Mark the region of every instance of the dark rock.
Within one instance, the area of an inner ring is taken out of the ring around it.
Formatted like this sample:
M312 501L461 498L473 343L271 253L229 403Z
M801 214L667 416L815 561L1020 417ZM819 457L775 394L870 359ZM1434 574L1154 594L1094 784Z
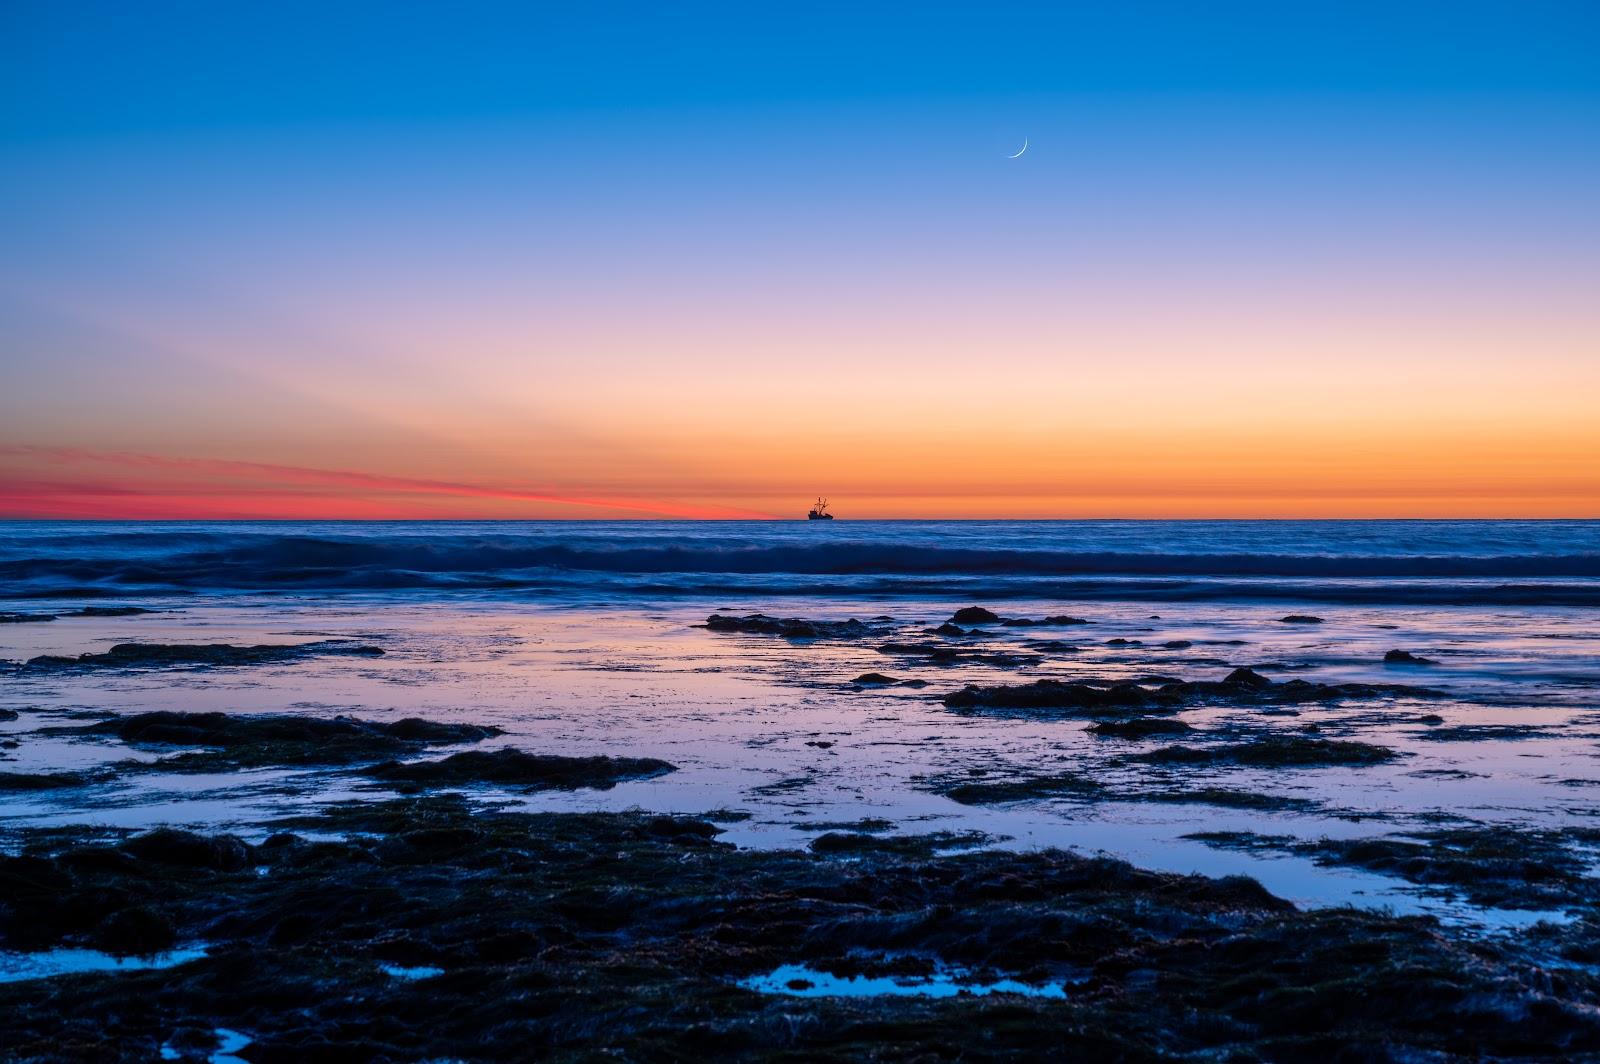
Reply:
M1000 621L1003 626L1016 627L1068 626L1089 624L1088 619L1067 615L1052 615L1038 619L1022 617L1006 618Z
M1290 811L1311 812L1322 808L1316 800L1267 794L1255 791L1241 791L1212 787L1203 787L1190 790L1143 793L1130 796L1138 800L1170 804L1202 804L1230 808L1276 811Z
M1483 724L1474 725L1432 726L1427 731L1415 734L1416 738L1432 741L1476 741L1487 740L1512 741L1539 738L1550 738L1559 736L1559 732L1553 729L1536 725L1505 724L1501 725Z
M185 667L230 667L285 663L315 656L341 656L374 657L384 655L382 648L339 641L329 640L305 644L238 646L223 644L192 645L124 643L115 645L104 653L88 653L77 656L43 655L27 660L22 668L29 671L52 671L102 669L139 669Z
M772 617L762 614L739 616L712 614L703 626L712 631L751 634L775 635L792 639L856 639L876 634L881 630L853 618L842 622Z
M164 864L224 871L234 871L251 865L250 847L235 835L202 835L174 828L158 828L125 841L120 848L138 859Z
M954 623L967 625L997 623L1002 619L997 614L986 608L973 606L957 609L950 620Z
M966 711L993 710L1025 711L1030 715L1060 716L1083 715L1114 715L1116 711L1174 712L1193 706L1216 704L1266 706L1385 696L1437 697L1440 692L1400 685L1316 684L1297 679L1278 684L1247 668L1234 669L1223 681L1181 681L1165 677L1147 677L1138 682L1092 679L1070 682L1047 679L1019 685L968 686L945 697L946 707Z
M1387 652L1384 656L1384 663L1392 665L1396 664L1403 665L1433 665L1438 664L1435 660L1413 654L1405 650L1395 649Z
M116 912L106 919L94 933L92 941L97 948L118 956L155 954L172 948L176 942L176 933L171 920L150 907L136 906Z
M1026 663L1030 658L1022 654L1005 651L987 651L965 647L953 647L946 644L888 642L877 647L877 652L885 655L923 658L928 664L939 665L982 664L1000 667L1012 667Z
M1103 710L1124 711L1149 707L1153 702L1152 693L1130 682L1105 686L1043 679L1025 685L968 686L947 696L943 701L947 707L955 709L974 709L984 707L1039 710L1054 709L1090 712Z
M8 772L0 771L0 792L13 791L36 791L69 788L83 786L90 780L78 773L66 772L44 774Z
M1171 746L1133 756L1132 760L1153 764L1221 765L1230 764L1260 767L1342 765L1362 766L1384 763L1402 756L1390 749L1361 742L1272 735L1250 742L1197 747Z
M60 615L67 617L110 618L149 614L159 612L152 609L134 606L87 606L79 609L66 612Z
M159 711L109 719L72 731L95 734L112 734L130 744L144 746L198 746L211 748L149 763L124 764L127 771L214 771L230 768L284 765L329 765L378 760L416 752L433 745L475 742L501 733L493 726L438 722L412 718L386 723L347 717L319 718L293 714L240 714Z
M1189 732L1193 730L1191 726L1182 721L1172 718L1144 717L1136 717L1128 720L1104 721L1090 725L1088 731L1104 737L1131 739L1142 739L1155 735L1176 734Z
M1274 682L1247 667L1235 668L1224 680L1223 683L1248 687L1260 690L1269 689L1274 686Z
M1104 789L1101 784L1085 776L1069 772L1046 775L1014 777L996 780L980 779L955 779L936 782L933 790L957 802L966 805L992 804L1022 800L1066 796L1087 796L1100 794Z
M1297 614L1292 614L1280 618L1280 623L1297 624L1319 624L1324 623L1324 619L1315 615Z
M387 781L437 786L485 783L512 786L532 790L593 788L610 789L619 782L650 777L674 771L676 766L655 758L614 757L608 756L568 757L556 755L538 755L508 748L494 751L466 751L435 761L400 762L390 761L362 770L363 774Z
M897 684L901 682L898 678L875 672L870 672L858 676L851 681L852 684L864 686L885 686Z

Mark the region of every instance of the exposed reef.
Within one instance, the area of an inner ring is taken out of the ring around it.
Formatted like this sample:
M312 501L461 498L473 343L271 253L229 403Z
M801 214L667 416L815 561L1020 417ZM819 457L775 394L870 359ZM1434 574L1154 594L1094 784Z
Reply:
M760 614L740 616L711 614L703 626L712 631L751 634L774 635L791 639L858 639L883 632L881 626L873 626L854 618L843 621L828 621L797 618L778 618Z
M1036 660L1034 656L1004 650L992 651L934 643L918 643L891 642L878 645L877 652L886 655L921 659L925 663L935 665L981 664L1007 668L1014 667Z
M1047 775L1020 775L999 779L977 778L958 778L935 782L934 791L962 804L979 805L1052 797L1098 795L1105 791L1102 784L1078 773L1065 772Z
M1373 765L1394 760L1402 755L1391 749L1362 742L1293 736L1269 735L1249 742L1196 746L1174 745L1130 756L1131 761L1157 765L1236 765L1260 767L1296 766Z
M1088 727L1087 731L1104 737L1137 740L1159 735L1183 734L1193 731L1192 727L1183 721L1166 717L1141 716L1129 719L1100 721Z
M491 751L463 751L438 760L403 762L389 761L362 770L363 774L388 782L429 787L484 783L534 790L591 788L608 789L623 781L649 777L674 771L676 766L656 758L603 756L574 757L529 753L511 748Z
M78 787L92 781L92 777L79 773L68 772L46 773L24 773L0 771L0 792L42 791Z
M343 765L418 753L432 746L480 741L501 732L493 726L429 721L417 718L380 722L342 716L322 718L291 714L241 714L159 711L109 718L87 726L50 729L55 734L108 735L142 748L206 747L147 762L125 762L119 767L134 771L220 771L230 769L281 766Z
M1553 967L1537 958L1584 950L1589 939L1552 927L1528 942L1447 938L1432 920L1345 909L1300 912L1250 879L1168 875L1057 851L929 854L937 843L851 837L839 852L749 852L721 845L706 821L627 814L472 813L462 801L423 799L342 807L291 822L258 846L229 835L41 831L14 836L20 855L0 857L0 945L15 950L84 945L123 953L190 944L206 954L173 967L0 984L0 1043L13 1060L124 1062L173 1057L216 1043L215 1030L241 1033L249 1061L619 1059L938 1060L949 1046L965 1060L1034 1060L1073 1054L1095 1059L1434 1059L1446 1056L1571 1058L1600 1050L1600 977L1584 967ZM1006 992L948 997L804 997L746 989L740 982L793 963L837 976L930 976L1059 988L1054 998Z
M53 621L62 617L109 618L154 613L159 611L147 608L132 606L89 606L74 610L50 613L32 613L0 612L0 624L13 623L33 623Z
M1393 649L1385 654L1383 660L1386 665L1434 665L1439 663L1435 660L1415 654L1405 650Z
M954 625L973 625L996 624L1008 627L1069 626L1088 624L1088 619L1067 615L1052 615L1041 618L1013 617L1004 617L987 608L973 606L957 610L948 623Z
M382 648L347 641L325 640L304 644L237 646L226 644L179 644L125 643L113 645L108 651L75 656L43 655L29 659L20 667L25 672L71 671L99 669L145 669L199 667L231 667L285 663L316 656L378 657L385 653Z
M913 678L903 679L876 672L870 672L858 676L851 680L852 684L864 687L904 686L914 688L920 688L928 686L928 681Z
M1132 712L1172 712L1199 705L1278 705L1382 697L1438 697L1441 692L1405 685L1325 684L1296 679L1277 683L1248 668L1237 668L1221 681L1185 681L1164 677L1148 678L1141 682L1092 679L1069 681L1045 679L1022 685L968 686L945 697L945 706L962 711L1025 711L1031 715L1064 716Z

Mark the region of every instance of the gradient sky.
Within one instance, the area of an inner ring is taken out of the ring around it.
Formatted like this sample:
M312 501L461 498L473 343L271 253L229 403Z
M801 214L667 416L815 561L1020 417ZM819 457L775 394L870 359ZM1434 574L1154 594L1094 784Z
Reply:
M819 491L845 516L1600 516L1600 5L1591 2L937 4L5 3L0 6L0 516L571 517L799 515Z

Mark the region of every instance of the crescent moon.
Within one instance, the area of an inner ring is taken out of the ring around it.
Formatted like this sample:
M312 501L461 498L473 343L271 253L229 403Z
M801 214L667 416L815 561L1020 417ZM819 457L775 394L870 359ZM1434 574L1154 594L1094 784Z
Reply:
M1024 154L1028 148L1028 139L1025 137L1024 143L1021 149L1016 153L1007 157L1013 159L1017 158Z

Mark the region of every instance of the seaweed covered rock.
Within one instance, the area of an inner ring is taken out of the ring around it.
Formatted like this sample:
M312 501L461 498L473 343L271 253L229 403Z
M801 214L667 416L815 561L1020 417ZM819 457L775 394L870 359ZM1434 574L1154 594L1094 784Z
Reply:
M465 751L435 761L385 762L365 769L362 773L384 781L427 786L448 786L477 783L486 783L532 790L592 788L610 789L620 782L673 772L676 766L659 759L599 755L584 757L535 754L509 748L492 751Z
M1184 734L1193 731L1191 726L1180 720L1168 717L1148 717L1142 716L1124 720L1109 720L1091 724L1086 730L1102 737L1129 739L1142 739L1160 735Z
M205 835L173 828L158 828L149 832L135 836L122 843L121 849L139 859L164 864L233 872L251 864L251 849L243 840L231 834Z
M159 612L151 608L125 605L123 606L87 606L60 614L66 617L102 618L116 618L149 614Z
M81 773L69 772L43 773L24 773L5 771L0 771L0 792L43 791L79 787L91 781L89 777Z
M1386 665L1431 665L1438 664L1435 660L1400 649L1393 649L1386 653L1383 660Z
M1068 615L1051 615L1041 618L1014 617L1005 618L1000 622L1003 626L1012 627L1069 626L1084 625L1090 623L1086 618Z
M1025 775L994 779L979 778L953 779L936 782L934 791L963 805L982 805L1024 800L1068 796L1095 796L1103 793L1104 787L1094 780L1071 771L1044 775Z
M1097 715L1121 711L1172 712L1201 705L1277 705L1392 696L1437 697L1441 692L1403 685L1325 684L1296 679L1277 683L1249 668L1236 668L1220 681L1187 681L1158 677L1137 682L1089 678L1076 681L1045 679L1018 685L969 686L945 696L945 706L966 712L997 711L1046 716Z
M207 747L204 751L187 752L155 762L124 765L132 771L213 771L227 768L308 765L335 765L389 758L438 745L474 742L502 733L499 727L408 718L393 722L379 722L344 716L325 718L294 714L242 714L157 711L111 718L70 732L113 735L129 744L148 747L180 746Z
M43 655L28 659L21 667L26 671L68 671L102 669L135 669L231 667L287 663L315 656L379 657L385 652L379 647L339 640L326 640L309 643L260 645L120 643L103 652L82 654L77 656Z
M1048 850L945 853L952 839L838 834L815 852L740 850L714 841L715 827L694 820L631 814L472 812L467 802L433 798L339 806L294 822L323 841L281 834L241 868L171 864L51 831L21 837L24 856L0 857L0 932L7 948L207 941L208 956L173 968L0 984L0 1045L19 1059L124 1062L159 1058L161 1046L202 1046L217 1028L244 1032L252 1060L786 1059L803 1060L922 1060L958 1045L964 1059L1322 1059L1579 1058L1600 1051L1599 978L1582 965L1558 969L1541 959L1587 948L1587 934L1548 924L1537 935L1455 939L1432 920L1347 908L1299 911L1252 880L1147 872L1116 860ZM1067 991L1053 996L1007 993L832 999L753 989L749 980L795 963L839 977L929 974ZM439 973L422 981L395 976L397 965Z
M1156 693L1133 683L1094 684L1043 679L1023 685L968 686L947 696L943 701L948 708L959 709L992 708L1046 710L1073 710L1090 713L1101 711L1123 711L1147 708L1161 704Z
M957 609L949 621L955 624L973 625L998 623L1001 619L999 615L987 608L974 606Z
M740 616L711 614L703 626L711 631L771 635L792 639L855 639L867 637L881 630L854 618L843 621L828 621L797 618L778 618L760 614Z
M965 646L953 646L936 643L887 642L876 647L878 653L891 656L917 658L930 665L946 666L968 664L980 664L998 667L1014 667L1037 659L1028 655L1006 650L987 650Z
M1202 746L1170 746L1133 756L1133 760L1151 764L1225 765L1231 764L1262 767L1291 766L1374 765L1394 760L1401 754L1388 748L1362 742L1293 736L1270 735L1253 741Z

